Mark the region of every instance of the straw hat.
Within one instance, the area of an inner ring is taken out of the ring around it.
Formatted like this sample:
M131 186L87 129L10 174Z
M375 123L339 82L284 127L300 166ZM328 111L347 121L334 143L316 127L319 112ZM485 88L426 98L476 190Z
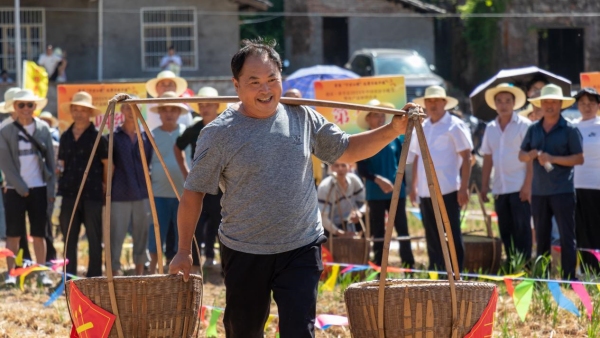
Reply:
M534 109L532 104L527 104L526 107L519 111L518 114L524 117L528 117L530 113L532 113Z
M15 87L8 89L4 94L4 101L0 103L0 112L3 113L7 113L14 112L13 102L13 98L16 93L22 90L20 89L22 88Z
M150 108L150 111L154 113L159 113L159 108L162 107L176 107L180 108L180 114L183 115L188 113L188 108L185 104L179 103L161 103ZM163 94L160 98L176 98L180 96L175 93L176 92L169 91L164 93Z
M26 89L22 89L16 92L15 91L11 104L14 108L14 102L32 102L36 103L36 110L40 110L44 108L47 103L47 99L39 97L33 93L33 91Z
M215 88L207 86L206 87L202 87L197 93L197 97L218 97L219 95L218 91ZM219 103L218 111L218 115L219 114L224 111L227 107L226 103Z
M46 122L47 122L50 127L54 127L58 125L58 119L53 116L52 113L51 113L47 111L42 111L38 117L38 118Z
M370 112L371 111L359 111L357 115L357 118L356 123L361 129L368 130L369 126L366 120L366 118ZM381 102L377 99L373 99L367 103L367 105L388 108L395 109L395 108L394 104L387 102ZM386 122L389 122L388 119L389 116L386 116Z
M176 88L175 92L178 97L183 94L186 90L188 85L186 80L182 78L177 76L176 74L169 70L165 70L158 73L157 77L150 80L146 82L146 90L150 95L152 97L158 97L158 94L156 90L156 86L159 81L164 80L171 80L175 82Z
M75 105L90 108L92 109L92 116L96 116L102 113L100 110L92 104L93 99L91 95L85 91L81 91L74 94L71 102L62 103L60 106L61 111L64 113L70 113L70 106Z
M446 99L446 104L444 108L445 110L449 110L457 106L459 102L457 99L446 95L446 91L443 87L435 85L436 86L431 86L426 88L424 97L414 98L413 102L425 108L425 99L436 98Z
M518 109L524 106L527 100L526 95L520 88L516 87L511 84L507 83L502 83L494 87L486 90L485 95L485 100L488 106L495 110L496 110L495 97L498 93L505 92L511 93L514 97L515 101L514 109Z
M563 101L561 108L564 109L572 105L576 101L575 98L563 96L562 90L559 86L552 84L546 84L541 90L541 95L538 97L529 99L527 100L537 107L541 107L541 101L546 99L551 100L559 100Z

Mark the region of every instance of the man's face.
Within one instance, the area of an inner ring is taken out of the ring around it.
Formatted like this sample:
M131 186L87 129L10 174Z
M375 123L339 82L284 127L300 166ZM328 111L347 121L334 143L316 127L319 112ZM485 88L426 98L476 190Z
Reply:
M282 94L282 89L281 74L275 63L267 57L267 54L261 55L254 55L247 57L241 71L238 79L233 78L233 82L237 93L247 113L254 116L270 116L275 112Z
M365 118L365 120L369 126L369 129L373 130L383 126L385 123L385 115L384 113L376 112L370 112Z
M599 104L595 98L590 96L591 95L584 94L577 102L578 110L579 110L584 118L588 118L596 116L599 109Z
M540 81L536 82L528 89L527 96L529 98L535 98L539 97L541 93L541 89L546 85L544 82Z
M158 111L162 124L166 126L172 126L176 124L179 117L181 113L181 111L179 107L169 106L158 107Z
M429 117L441 117L445 112L445 107L447 102L445 99L441 98L429 98L424 100L426 112Z
M126 123L134 120L133 111L130 105L128 104L122 104L120 110L124 117Z
M52 46L48 46L46 50L46 55L52 55L53 51L53 47Z
M562 105L562 101L561 100L549 99L543 99L545 100L541 100L541 107L543 112L543 116L555 116L559 114L560 114L561 109Z
M14 104L14 115L18 118L29 119L33 118L33 114L35 110L36 106L36 102L14 101L13 106Z
M89 122L92 115L92 111L94 111L90 108L72 104L70 107L70 111L74 122Z
M171 91L175 92L177 88L176 83L172 80L168 79L164 79L159 81L158 81L156 85L156 91L159 97L163 95L166 91Z
M218 103L199 103L198 106L198 112L201 117L205 120L211 121L215 119L217 117L219 105Z
M347 163L335 162L332 166L332 171L336 173L338 176L345 177L349 170L349 166Z
M172 48L168 50L168 54L169 56L173 56L175 54L175 50Z
M499 116L508 116L512 114L514 109L515 102L513 94L506 92L500 92L494 97L494 101L496 106L496 110Z

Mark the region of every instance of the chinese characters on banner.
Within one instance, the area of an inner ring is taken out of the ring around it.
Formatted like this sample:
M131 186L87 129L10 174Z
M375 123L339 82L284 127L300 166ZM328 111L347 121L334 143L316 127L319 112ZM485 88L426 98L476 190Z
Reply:
M93 99L93 105L97 107L103 113L93 118L93 121L97 128L100 126L108 105L108 101L114 97L117 93L126 93L130 95L134 95L140 98L146 98L146 92L145 83L114 83L110 84L74 84L58 85L57 90L59 128L61 132L67 129L72 123L72 118L69 111L62 111L60 108L62 103L70 102L74 94L81 91L89 92ZM115 107L115 127L123 123L124 118L120 112L120 104ZM137 105L145 118L146 105ZM108 119L105 132L108 132L110 125L110 119Z
M587 73L581 73L580 76L581 88L590 87L595 89L600 92L600 72L591 72Z
M317 99L350 103L365 104L374 99L384 102L392 103L396 108L400 109L406 104L406 93L404 76L381 76L379 77L366 77L353 79L331 80L316 81L314 84L315 88L315 98ZM356 117L359 111L353 110L339 109L316 107L317 111L330 121L334 122L343 130L351 134L353 134L363 131L356 125Z

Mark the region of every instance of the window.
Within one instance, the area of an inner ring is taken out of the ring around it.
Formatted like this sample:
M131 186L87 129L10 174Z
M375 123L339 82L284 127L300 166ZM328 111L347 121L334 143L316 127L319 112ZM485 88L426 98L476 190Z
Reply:
M23 60L30 60L37 61L39 55L45 51L45 11L41 8L22 8L20 14L21 36L21 54ZM4 7L0 9L0 69L4 69L10 72L16 72L15 24L14 9Z
M146 71L159 71L161 58L166 55L170 46L174 47L177 55L181 56L182 62L181 70L195 70L198 68L197 63L197 25L195 9L192 7L180 8L182 7L175 8L171 7L165 8L151 7L153 8L142 8L141 12L142 46L142 69Z

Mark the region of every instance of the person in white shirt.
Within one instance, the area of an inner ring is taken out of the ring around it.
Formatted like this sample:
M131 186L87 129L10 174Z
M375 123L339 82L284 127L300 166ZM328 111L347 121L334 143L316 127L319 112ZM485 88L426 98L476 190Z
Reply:
M170 91L176 93L177 97L181 97L183 93L187 91L188 85L186 80L178 76L173 71L165 70L157 74L156 78L151 79L146 82L146 89L149 96L157 98ZM152 113L158 105L155 104L147 104L147 110L149 112L146 117L146 122L150 130L153 130L162 125L162 123L158 113ZM180 116L178 120L178 124L184 124L186 127L191 125L193 120L192 115L189 111L187 113Z
M525 261L530 260L532 247L531 216L531 209L530 205L532 177L532 164L520 162L518 156L523 139L531 122L528 118L519 115L513 111L526 103L526 95L522 90L507 83L503 83L485 92L485 98L488 106L497 111L498 117L487 124L480 151L483 156L482 183L480 193L483 201L488 202L490 174L494 169L492 192L494 196L494 204L497 215L500 234L508 261L520 254Z
M574 96L577 101L577 106L582 116L581 121L576 124L583 138L583 153L585 160L583 164L574 167L574 183L577 198L575 214L577 248L594 249L600 249L600 209L597 204L600 199L600 118L597 114L599 110L600 96L593 88L583 88ZM582 264L596 274L600 271L600 266L598 261L592 253L585 251L580 251Z
M38 59L37 64L44 67L46 70L48 77L52 77L62 59L62 58L54 54L54 50L52 45L48 45L45 54L40 55Z
M174 46L170 46L168 50L168 54L164 56L161 60L160 64L160 68L164 70L169 70L179 76L182 63L181 57L178 55L176 55Z
M471 152L473 146L469 129L463 121L447 112L458 105L458 100L452 97L447 96L444 88L437 86L431 86L426 89L424 97L416 98L414 102L425 107L428 118L423 121L423 128L446 208L452 231L459 267L462 271L464 256L464 245L460 228L460 208L468 202L468 185L471 169ZM411 202L415 204L418 196L420 200L420 207L426 238L429 261L429 269L436 270L444 269L444 259L427 182L423 161L418 161L421 154L416 135L412 136L407 163L413 163L413 177L410 193Z

